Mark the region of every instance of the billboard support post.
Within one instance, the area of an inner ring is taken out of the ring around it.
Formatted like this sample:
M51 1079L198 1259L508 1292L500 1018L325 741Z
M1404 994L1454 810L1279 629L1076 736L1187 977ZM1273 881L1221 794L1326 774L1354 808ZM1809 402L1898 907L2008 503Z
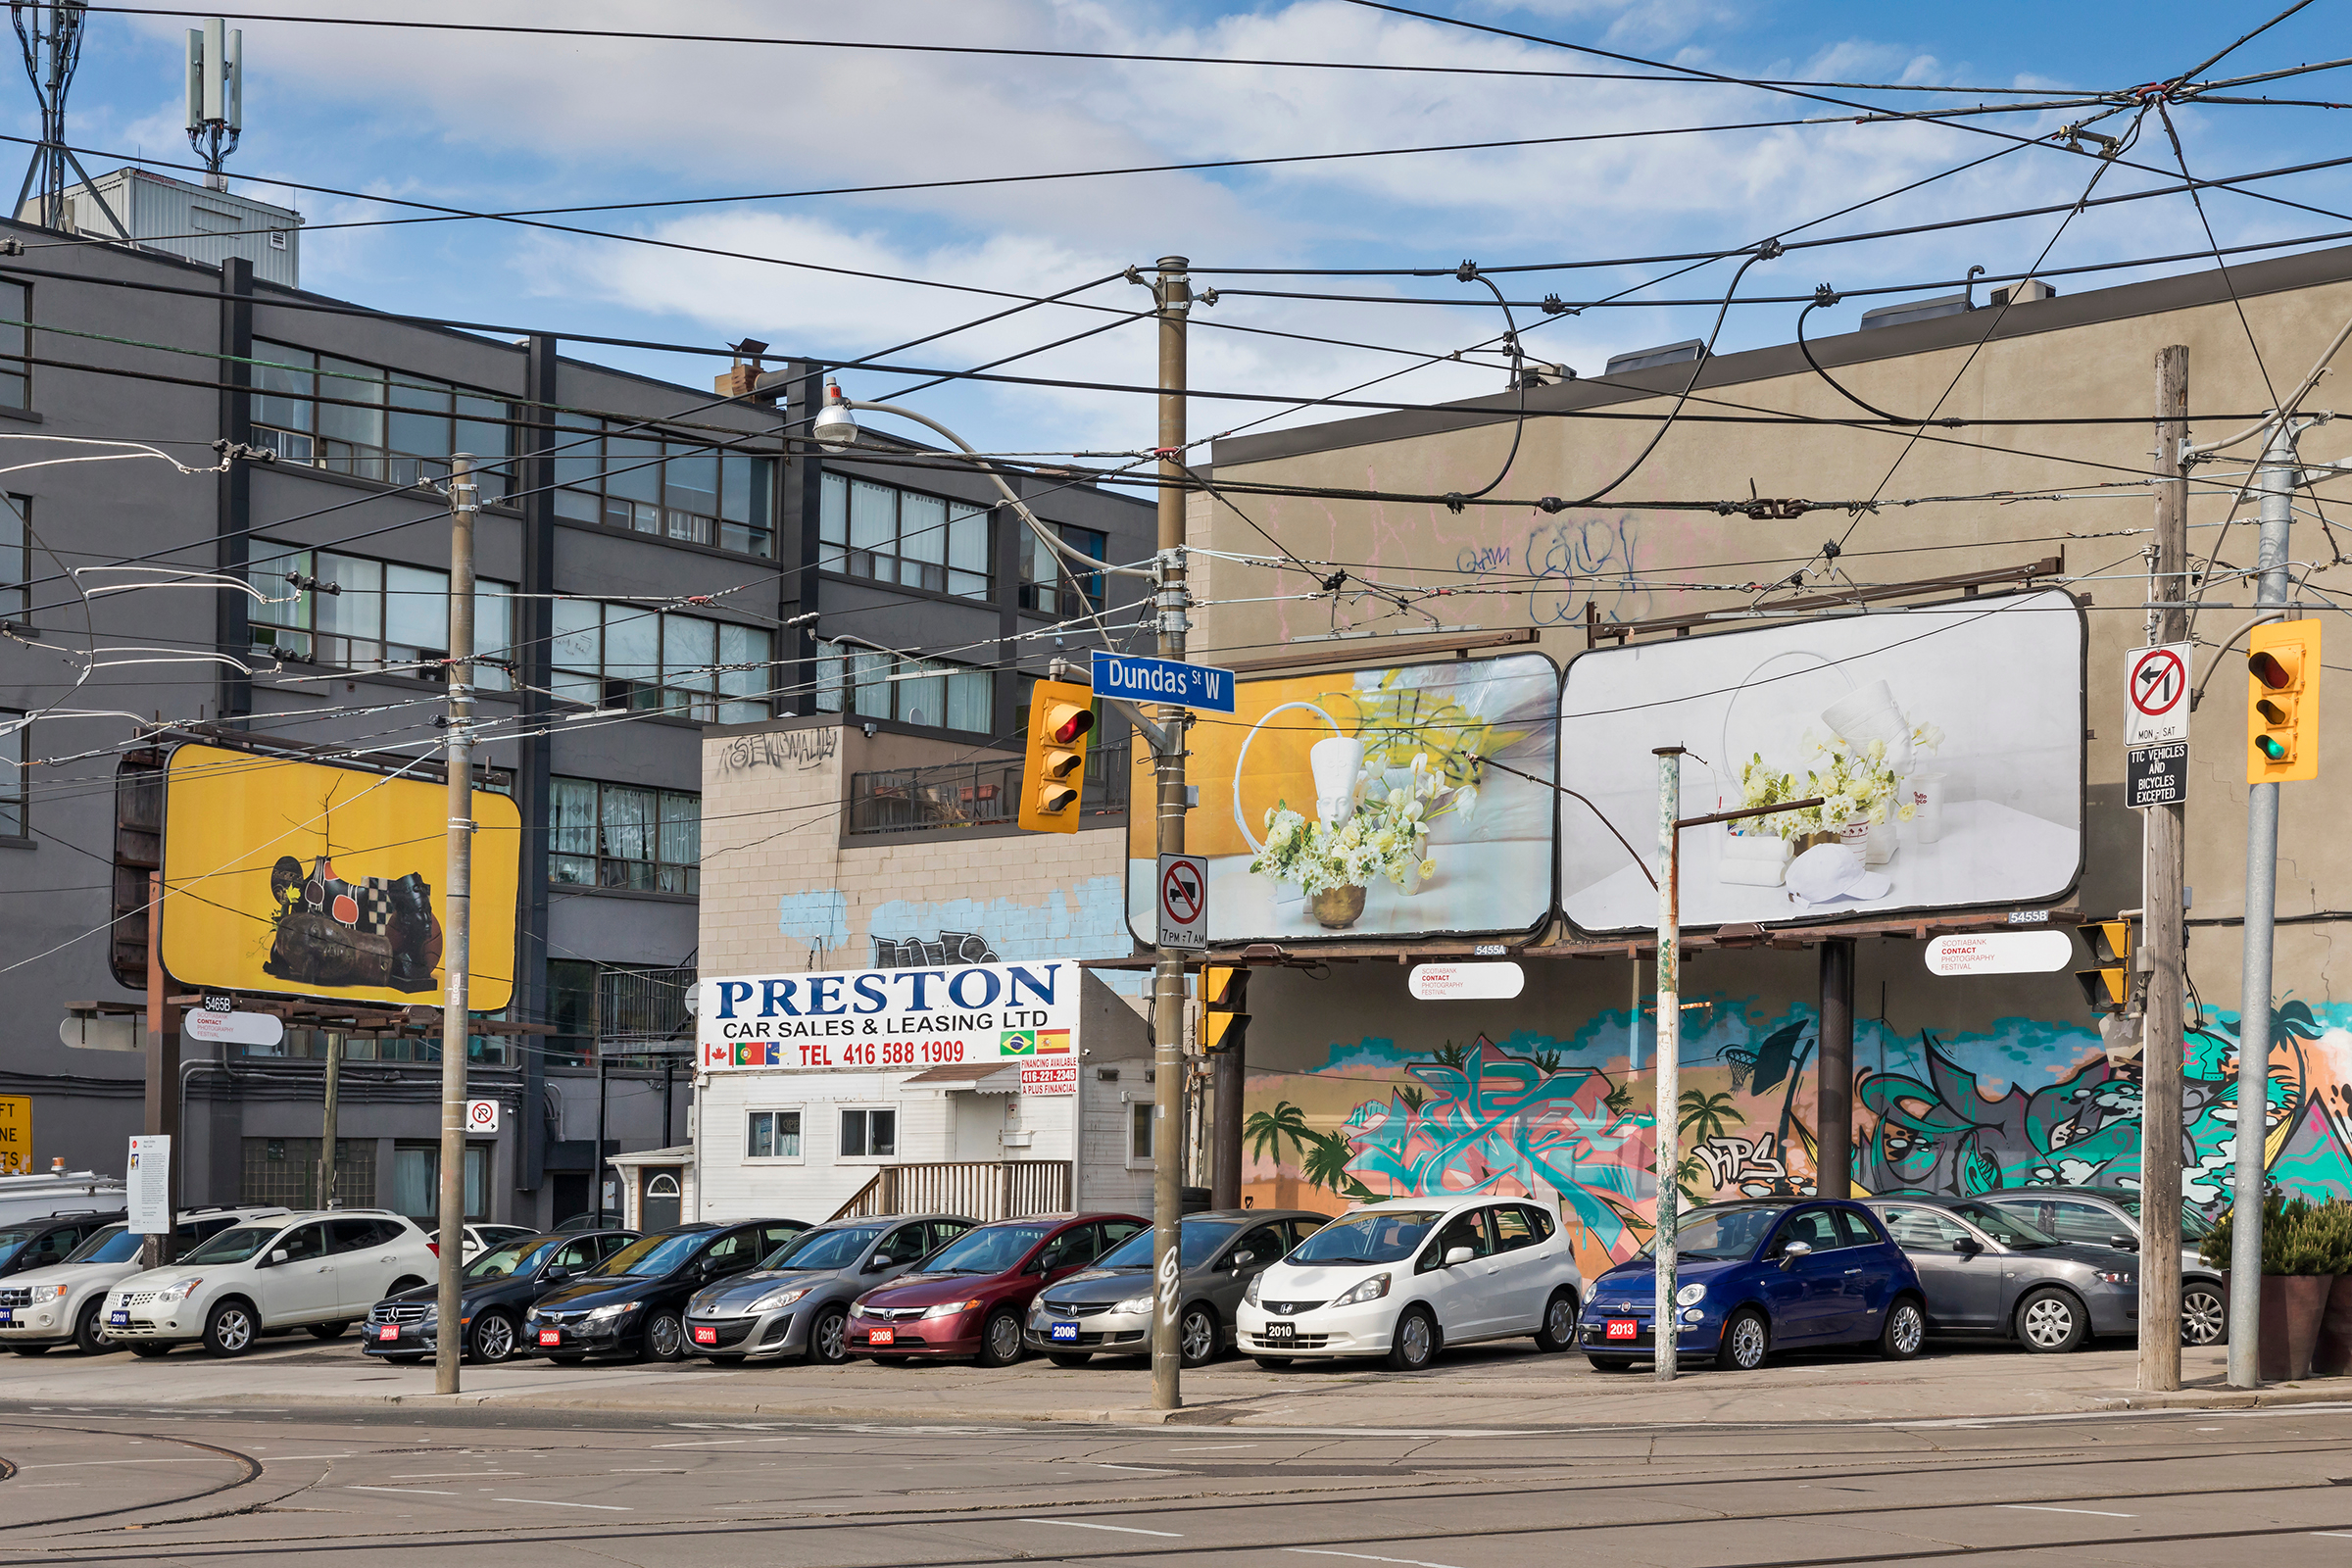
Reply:
M2184 1011L2184 805L2143 807L2143 952L2149 964L2140 1057L2142 1092L2141 1186L2142 1190L2137 1387L2145 1393L2180 1389L2180 1335L2168 1329L2180 1317L2180 1194L2182 1163ZM2157 468L2155 534L2147 591L2151 609L2148 646L2161 647L2185 640L2187 487L2180 453L2187 435L2187 346L2172 344L2156 355Z
M464 1334L460 1304L464 1243L471 860L471 658L474 640L474 525L479 504L468 454L453 455L450 479L451 567L448 612L448 811L445 971L445 997L442 1020L442 1113L439 1183L438 1328L436 1332L435 1388L438 1395L458 1394Z
M169 1168L172 1182L177 1182L181 1146L178 1087L181 1046L177 1009L168 1000L170 989L162 958L162 906L165 891L161 870L148 877L147 1006L143 1127L146 1134L166 1137L174 1161ZM161 1233L148 1235L142 1243L142 1267L163 1267L173 1261L177 1204L173 1189L167 1187L168 1209Z
M1819 945L1819 1038L1817 1059L1816 1192L1823 1199L1845 1199L1851 1197L1852 1102L1856 944L1852 939L1831 939Z
M1656 977L1657 1032L1655 1063L1656 1224L1652 1247L1655 1284L1653 1325L1655 1380L1672 1382L1679 1372L1676 1325L1679 1133L1679 858L1680 760L1686 749L1676 746L1654 749L1659 760L1659 854Z

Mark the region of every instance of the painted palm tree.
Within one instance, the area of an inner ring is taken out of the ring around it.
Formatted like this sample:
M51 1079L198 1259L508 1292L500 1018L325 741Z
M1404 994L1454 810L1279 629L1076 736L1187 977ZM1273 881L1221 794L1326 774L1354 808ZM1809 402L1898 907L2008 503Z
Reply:
M1311 1146L1304 1151L1301 1168L1303 1176L1311 1186L1328 1190L1344 1198L1362 1198L1374 1196L1347 1169L1354 1156L1354 1150L1345 1133L1308 1134Z
M1679 1102L1678 1128L1695 1144L1724 1135L1731 1125L1744 1122L1744 1116L1730 1093L1707 1095L1696 1089L1683 1091Z
M1302 1152L1316 1136L1307 1128L1303 1110L1288 1101L1279 1101L1273 1112L1261 1111L1251 1112L1245 1122L1245 1136L1249 1139L1257 1157L1279 1166L1282 1154L1282 1144L1287 1138L1295 1152Z

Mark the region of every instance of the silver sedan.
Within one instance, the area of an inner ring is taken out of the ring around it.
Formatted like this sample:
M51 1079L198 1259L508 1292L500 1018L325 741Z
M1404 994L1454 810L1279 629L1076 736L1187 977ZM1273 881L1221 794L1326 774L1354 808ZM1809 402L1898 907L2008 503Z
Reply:
M1889 1198L1867 1200L1915 1267L1926 1293L1931 1334L2011 1336L2032 1352L2075 1350L2095 1335L2129 1335L2137 1332L2136 1255L2104 1247L2065 1244L1998 1207L1976 1200Z
M1235 1312L1250 1281L1330 1217L1305 1210L1224 1209L1185 1215L1180 1226L1181 1280L1180 1352L1185 1366L1202 1365L1234 1343ZM1083 1364L1095 1353L1147 1354L1152 1300L1152 1234L1146 1230L1117 1248L1088 1270L1051 1285L1035 1298L1025 1329L1024 1343L1062 1367Z
M747 1273L734 1275L696 1294L686 1308L686 1349L722 1365L790 1358L834 1365L847 1359L844 1333L850 1300L894 1278L977 1224L969 1217L933 1214L837 1220L802 1233Z

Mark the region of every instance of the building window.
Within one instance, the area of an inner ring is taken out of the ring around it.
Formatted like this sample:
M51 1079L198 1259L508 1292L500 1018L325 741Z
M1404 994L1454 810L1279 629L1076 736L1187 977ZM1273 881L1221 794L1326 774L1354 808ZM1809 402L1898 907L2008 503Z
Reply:
M547 1021L559 1032L546 1042L549 1062L584 1066L591 1058L597 1035L598 965L592 961L549 958L547 965Z
M29 497L16 495L0 496L0 618L21 618L27 614L27 585L30 574L28 551L28 520L31 504Z
M992 596L992 510L828 471L822 478L819 566L827 570L983 601Z
M30 409L29 389L31 337L29 284L0 281L0 407Z
M0 710L0 723L17 725L0 734L0 838L28 838L28 791L26 777L28 729L21 722L24 715L19 711Z
M558 698L593 707L672 712L704 722L752 722L771 716L770 694L774 688L773 636L769 630L635 607L561 597L554 603L553 690Z
M801 1156L801 1137L802 1111L796 1110L756 1110L748 1113L746 1158L769 1158L798 1160Z
M247 568L248 581L268 599L249 602L248 616L253 644L286 657L332 667L402 674L424 680L447 678L449 575L446 570L256 542L260 556ZM474 602L474 684L480 689L511 690L513 584L477 578Z
M276 1204L296 1210L316 1207L318 1169L323 1142L318 1138L249 1138L242 1139L242 1174L239 1202L251 1205ZM337 1138L333 1197L338 1205L371 1207L376 1201L375 1169L376 1140Z
M395 1148L393 1210L421 1223L437 1219L439 1196L438 1145L402 1145ZM470 1142L465 1149L464 1183L465 1219L476 1221L487 1218L488 1172L491 1145Z
M1151 1100L1129 1102L1129 1163L1148 1163L1153 1160L1156 1103Z
M995 671L936 661L925 661L820 640L817 644L817 708L823 711L846 712L977 734L991 734L994 727Z
M484 501L499 501L506 495L511 427L506 400L403 371L391 371L287 345L257 341L254 348L252 416L255 444L276 452L280 461L401 485L447 479L452 454L463 451L476 457L477 483Z
M697 794L570 778L552 778L549 826L550 881L556 884L694 895L699 893L700 798Z
M844 1108L841 1112L841 1140L839 1153L844 1158L895 1156L895 1108Z
M642 430L573 414L556 415L555 510L559 516L761 557L772 556L772 513L775 478L775 460L677 437L659 438ZM630 428L630 434L606 433L618 428Z
M1021 563L1020 608L1055 616L1070 617L1084 614L1089 607L1099 612L1104 606L1104 573L1084 571L1024 526L1018 556ZM1051 523L1064 543L1096 561L1106 561L1107 536L1099 530Z

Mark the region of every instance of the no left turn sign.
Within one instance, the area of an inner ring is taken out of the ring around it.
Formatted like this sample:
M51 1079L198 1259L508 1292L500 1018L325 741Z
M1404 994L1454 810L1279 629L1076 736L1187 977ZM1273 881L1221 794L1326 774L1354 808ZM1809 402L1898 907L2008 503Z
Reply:
M2188 695L2191 644L2182 643L2136 649L2128 658L2124 746L2134 750L2188 740Z
M1161 856L1158 864L1157 921L1157 946L1198 951L1206 949L1207 860L1201 856Z

